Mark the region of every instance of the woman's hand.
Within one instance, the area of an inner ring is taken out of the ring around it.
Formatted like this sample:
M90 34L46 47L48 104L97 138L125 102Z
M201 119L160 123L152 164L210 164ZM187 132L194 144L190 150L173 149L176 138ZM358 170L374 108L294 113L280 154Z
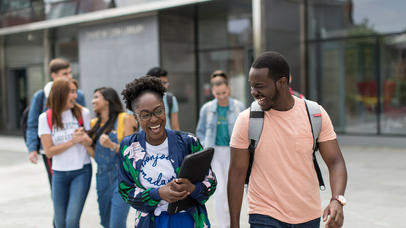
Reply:
M86 132L85 132L83 127L82 127L75 129L73 135L72 142L75 144L79 143L85 146L91 146L92 144L92 139L88 136Z
M107 134L103 133L99 138L99 143L100 141L101 146L112 149L114 146L115 148L115 143L112 142Z
M80 143L83 141L83 137L84 135L82 134L85 134L83 128L78 128L74 130L71 141L73 145Z
M195 189L195 185L191 183L188 179L184 178L179 178L174 180L176 184L172 187L174 187L174 190L179 191L187 191L190 195Z
M185 199L190 193L189 192L184 190L179 191L176 189L180 189L180 188L176 182L174 181L176 180L172 180L171 182L164 186L160 188L159 188L158 192L161 198L162 199L170 203Z

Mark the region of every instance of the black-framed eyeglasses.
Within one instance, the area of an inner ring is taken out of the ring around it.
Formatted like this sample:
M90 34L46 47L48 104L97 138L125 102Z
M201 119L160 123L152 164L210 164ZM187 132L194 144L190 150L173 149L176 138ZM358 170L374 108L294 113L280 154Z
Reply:
M155 115L157 117L161 117L161 116L164 112L164 107L161 106L156 108L151 112L145 111L141 111L140 113L136 113L136 114L140 119L144 120L148 120L153 116L151 115Z

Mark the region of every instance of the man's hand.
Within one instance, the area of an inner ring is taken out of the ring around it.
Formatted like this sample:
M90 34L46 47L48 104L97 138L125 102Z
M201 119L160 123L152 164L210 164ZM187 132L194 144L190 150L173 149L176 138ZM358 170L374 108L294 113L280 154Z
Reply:
M164 186L160 188L159 188L158 192L161 198L162 199L170 203L176 202L176 201L185 199L190 193L189 193L186 191L177 191L174 189L178 189L178 184L174 181L176 180L172 180L171 182Z
M325 208L323 215L323 222L325 222L325 227L328 228L339 228L343 226L344 215L343 212L343 206L336 200L331 200L330 204Z
M37 151L31 151L29 154L29 159L31 163L36 164L37 164L38 160L38 156Z

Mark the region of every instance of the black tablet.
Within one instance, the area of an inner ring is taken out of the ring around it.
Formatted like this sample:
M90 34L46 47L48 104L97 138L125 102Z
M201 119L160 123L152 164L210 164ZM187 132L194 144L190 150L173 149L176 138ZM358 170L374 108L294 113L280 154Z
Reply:
M179 173L179 178L184 178L188 179L191 183L195 184L204 180L205 177L208 173L211 163L214 152L214 148L209 147L201 151L186 156L183 161ZM189 196L183 200L172 203L169 204L168 209L168 214L174 214L187 209L198 203L191 197Z

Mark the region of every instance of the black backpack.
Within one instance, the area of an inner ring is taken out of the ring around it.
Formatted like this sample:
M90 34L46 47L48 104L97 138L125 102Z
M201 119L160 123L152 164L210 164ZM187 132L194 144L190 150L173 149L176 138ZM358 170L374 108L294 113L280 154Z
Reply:
M30 105L28 105L24 110L22 114L21 113L20 122L20 128L22 132L22 133L25 143L27 140L26 132L28 127L27 121L28 123L28 117L30 109ZM44 93L43 91L40 92L41 100L41 106L40 110L42 111L43 107Z
M173 104L173 94L169 92L167 92L167 98L166 96L168 107L168 113L169 121L171 117L171 113Z

